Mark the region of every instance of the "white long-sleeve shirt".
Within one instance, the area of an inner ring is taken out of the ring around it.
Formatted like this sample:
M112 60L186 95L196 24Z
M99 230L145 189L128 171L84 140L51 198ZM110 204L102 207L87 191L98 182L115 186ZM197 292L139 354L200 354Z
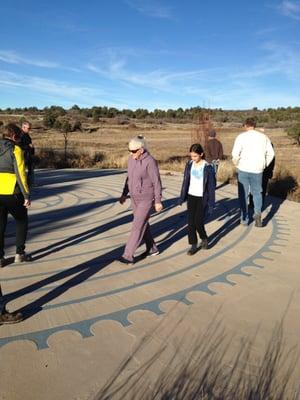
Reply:
M233 162L239 170L252 173L259 173L263 172L264 168L270 164L274 157L274 152L273 147L269 138L264 134L258 131L254 130L249 130L238 135L235 141L232 152L232 160Z

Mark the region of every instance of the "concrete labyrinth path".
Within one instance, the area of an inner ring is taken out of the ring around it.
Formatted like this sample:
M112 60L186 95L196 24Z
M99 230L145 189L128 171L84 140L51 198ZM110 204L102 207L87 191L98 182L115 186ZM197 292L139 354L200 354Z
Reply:
M11 264L1 270L1 282L10 310L22 310L28 318L20 324L0 327L0 399L85 399L98 390L124 357L144 334L163 318L171 318L168 312L176 307L176 316L188 312L186 326L194 333L207 323L217 309L222 306L221 314L230 332L245 334L262 322L264 331L267 335L291 303L285 315L286 330L289 343L296 344L300 335L300 281L299 238L300 204L269 199L264 215L264 228L258 229L251 224L246 228L239 225L238 206L235 187L228 185L218 187L215 211L207 225L210 242L210 250L200 251L193 257L187 256L186 217L185 206L177 207L177 200L182 179L180 175L163 175L164 211L151 217L151 226L161 251L159 256L139 260L134 266L126 267L115 261L121 254L129 232L131 219L130 200L122 206L117 202L125 177L124 172L116 170L72 170L44 171L37 173L38 187L34 190L33 204L30 214L30 227L28 247L34 258L34 262L25 264ZM8 225L7 256L13 256L14 225L11 220Z

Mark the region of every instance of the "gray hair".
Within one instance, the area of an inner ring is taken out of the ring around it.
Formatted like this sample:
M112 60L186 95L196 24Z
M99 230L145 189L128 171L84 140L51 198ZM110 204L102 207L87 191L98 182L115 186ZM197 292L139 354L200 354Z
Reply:
M147 144L144 137L141 135L137 135L139 136L132 138L129 142L129 146L128 144L129 150L137 150L143 148L143 149L147 149Z

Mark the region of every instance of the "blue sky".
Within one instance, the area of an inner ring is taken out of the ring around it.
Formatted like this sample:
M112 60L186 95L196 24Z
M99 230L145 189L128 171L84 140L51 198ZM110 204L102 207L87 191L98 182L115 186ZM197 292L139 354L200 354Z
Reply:
M286 0L219 1L183 0L81 0L23 1L11 0L0 4L0 108L12 107L61 105L67 107L77 104L84 107L107 105L119 108L134 108L162 109L199 106L228 109L262 108L285 106L300 106L300 1Z

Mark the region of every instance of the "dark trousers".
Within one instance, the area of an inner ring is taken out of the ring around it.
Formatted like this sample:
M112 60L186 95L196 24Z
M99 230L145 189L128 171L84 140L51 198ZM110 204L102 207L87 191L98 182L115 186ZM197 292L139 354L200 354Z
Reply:
M192 244L197 244L198 240L197 239L197 232L202 240L207 238L207 236L204 225L204 215L203 198L195 196L188 195L187 203L188 219L188 238L189 244L194 245Z
M5 308L5 304L3 299L3 295L1 289L1 284L0 287L0 315L4 312Z
M16 195L0 195L0 257L2 258L4 255L4 239L6 227L7 226L8 212L12 215L16 222L16 254L23 254L25 249L25 243L27 235L28 225L28 216L26 207L24 207L24 198L22 194Z
M34 173L34 162L33 158L28 158L25 163L27 170L27 180L28 184L30 187L34 185L35 176Z

